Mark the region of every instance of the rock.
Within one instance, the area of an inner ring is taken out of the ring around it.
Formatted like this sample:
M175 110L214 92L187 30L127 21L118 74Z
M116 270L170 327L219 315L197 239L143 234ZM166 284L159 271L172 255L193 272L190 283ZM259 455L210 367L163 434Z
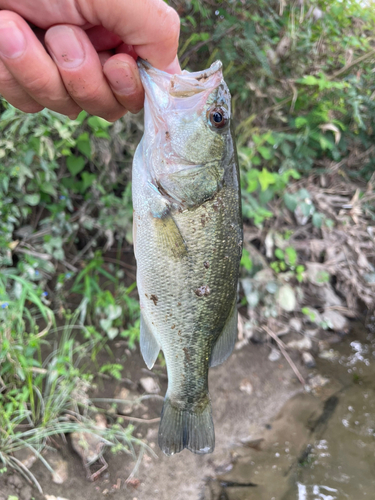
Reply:
M302 355L302 360L304 364L307 368L313 368L317 365L316 364L314 357L308 352L303 352Z
M28 448L23 448L19 450L17 450L14 454L15 458L21 462L28 469L30 469L35 462L37 461L37 457L33 452L33 451Z
M326 378L319 374L317 374L309 380L308 384L312 390L315 390L326 385L330 382L328 378Z
M140 379L140 383L143 389L148 393L153 394L157 394L161 391L159 386L153 377L146 377Z
M289 322L289 325L291 329L299 333L301 332L302 326L302 321L298 318L291 318Z
M306 275L311 284L321 287L325 286L329 282L330 276L326 269L324 265L319 263L307 262L306 265Z
M20 491L19 496L20 500L31 500L33 493L31 486L27 485L25 485Z
M68 478L68 464L59 453L55 452L50 452L44 457L51 466L54 472L52 475L52 481L57 484L63 484Z
M321 315L320 315L319 311L314 308L308 307L304 307L303 310L302 310L305 316L305 320L306 320L317 325L318 325L322 324L323 320Z
M242 287L249 307L253 308L256 307L259 302L259 295L258 291L254 288L253 281L251 278L245 278L241 280Z
M311 349L312 347L312 340L308 337L303 337L302 339L298 340L290 341L286 346L290 349L302 351L307 351Z
M341 314L337 311L328 309L323 312L322 317L325 322L327 322L328 325L332 330L342 332L347 332L348 330L349 324L347 319Z
M241 382L240 386L240 390L243 392L248 393L246 394L251 395L253 391L253 387L249 379L243 379Z
M123 387L119 387L115 390L114 397L115 399L119 399L124 400L123 404L117 402L118 408L118 413L126 415L131 413L136 410L142 405L138 400L140 395L131 393L127 388Z
M266 268L259 271L254 275L254 281L261 283L268 283L272 281L274 281L274 276L273 272L270 268Z
M319 358L333 361L338 359L340 355L338 352L332 349L328 349L330 350L324 350L319 353Z
M278 361L280 359L281 355L280 351L278 349L272 348L270 354L269 353L268 359L273 362Z
M95 434L88 432L80 432L73 432L70 436L73 449L80 455L85 466L90 463L94 463L101 456L102 450L104 446L104 442L100 435ZM102 415L98 414L95 418L97 426L100 430L106 428L106 418Z
M375 273L365 273L363 276L367 283L369 283L371 285L375 284Z
M316 328L317 329L312 329L306 328L304 332L304 335L311 338L316 338L319 334L321 330L322 329Z
M343 306L343 302L339 296L335 293L332 286L328 283L327 283L322 286L320 286L317 290L317 295L318 297L326 307L339 306Z
M295 293L293 289L290 285L284 285L278 290L277 297L277 301L281 308L286 311L290 312L294 310L296 306L296 298Z

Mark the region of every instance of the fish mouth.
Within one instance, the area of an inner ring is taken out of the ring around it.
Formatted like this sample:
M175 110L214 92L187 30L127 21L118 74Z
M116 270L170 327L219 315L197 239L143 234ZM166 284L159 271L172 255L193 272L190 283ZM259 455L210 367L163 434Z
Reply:
M184 70L179 74L170 74L155 68L148 62L139 58L137 62L140 73L141 80L147 94L154 94L153 96L155 99L155 86L169 95L173 97L190 97L202 92L214 90L223 81L222 70L222 64L219 60L215 62L207 69L196 72L189 72Z

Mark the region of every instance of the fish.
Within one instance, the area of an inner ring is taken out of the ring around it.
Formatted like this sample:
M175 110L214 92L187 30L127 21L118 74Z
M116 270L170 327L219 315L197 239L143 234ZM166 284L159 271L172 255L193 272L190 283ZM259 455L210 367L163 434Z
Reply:
M152 369L161 349L164 355L168 377L168 386L162 410L158 438L159 447L167 456L179 453L185 448L196 454L212 453L216 444L208 384L208 369L226 360L232 352L237 336L237 288L243 241L239 169L231 121L230 93L222 75L222 64L219 60L203 71L171 75L152 67L147 61L137 60L145 93L144 114L144 133L135 153L132 172L133 232L134 249L137 265L137 284L140 300L140 349L147 367Z

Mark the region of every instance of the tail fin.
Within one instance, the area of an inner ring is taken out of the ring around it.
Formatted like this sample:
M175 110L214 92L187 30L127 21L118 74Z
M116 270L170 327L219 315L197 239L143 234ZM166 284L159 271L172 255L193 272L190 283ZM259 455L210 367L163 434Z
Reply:
M180 452L185 448L197 454L213 453L215 443L214 427L211 412L211 403L208 395L207 402L203 409L199 408L190 411L178 408L172 405L171 400L166 396L162 410L158 441L161 449L166 455L172 455Z

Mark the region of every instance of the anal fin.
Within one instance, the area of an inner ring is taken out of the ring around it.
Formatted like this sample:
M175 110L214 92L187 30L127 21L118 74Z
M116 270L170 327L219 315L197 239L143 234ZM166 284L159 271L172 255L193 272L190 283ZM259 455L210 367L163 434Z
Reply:
M160 347L153 334L147 324L147 323L142 314L141 313L140 324L140 346L141 352L148 369L152 369L153 366L158 356L160 349Z
M237 333L238 313L237 309L236 302L234 302L232 309L224 328L213 347L210 360L210 368L221 364L229 357L233 350L237 337Z

